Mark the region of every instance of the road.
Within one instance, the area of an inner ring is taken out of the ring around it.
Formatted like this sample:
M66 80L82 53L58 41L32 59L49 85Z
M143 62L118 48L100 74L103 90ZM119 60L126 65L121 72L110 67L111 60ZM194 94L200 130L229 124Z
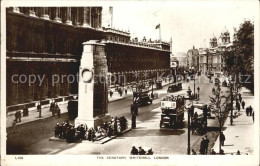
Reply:
M128 155L132 146L152 147L155 154L186 154L187 150L187 118L185 118L183 129L159 129L160 111L159 107L161 98L167 95L166 91L167 86L162 89L157 91L159 94L159 99L154 100L153 104L145 106L139 108L139 114L137 118L137 129L131 130L131 131L104 144L96 144L91 142L85 141L82 143L72 143L49 141L48 139L54 135L53 129L56 123L64 121L69 117L64 113L60 119L55 118L51 118L18 126L18 132L14 134L10 134L10 129L7 130L7 154L123 154ZM113 116L126 116L127 119L131 119L130 111L129 109L132 102L132 97L129 96L121 100L109 103L109 113ZM213 85L208 83L206 78L201 77L201 79L197 79L196 85L200 86L200 102L208 102L208 97ZM173 95L180 94L185 94L189 85L192 91L193 89L193 82L186 83L183 83L183 90L173 94ZM191 137L191 146L197 146L200 140L201 136L193 135ZM184 117L187 117L186 113Z

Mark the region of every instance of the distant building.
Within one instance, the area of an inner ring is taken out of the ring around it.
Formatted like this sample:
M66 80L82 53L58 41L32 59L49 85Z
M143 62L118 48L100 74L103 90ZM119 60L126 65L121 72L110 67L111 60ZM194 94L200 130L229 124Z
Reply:
M188 49L187 56L187 65L189 69L193 69L198 70L199 68L199 50L197 49L195 49L194 45L193 48L189 50Z
M185 68L189 65L187 63L188 61L187 54L183 52L177 52L179 53L175 53L174 57L178 60L179 64L179 67L185 67Z
M199 48L199 70L203 72L201 73L207 73L205 72L210 71L214 73L214 74L218 74L223 73L224 62L223 59L223 52L227 50L231 50L233 48L233 44L230 40L230 35L229 31L225 27L222 31L218 39L216 37L213 33L213 35L210 39L210 47L208 48ZM236 38L236 29L234 29L234 36L233 41L234 43L237 39Z
M170 44L166 42L146 40L131 40L129 31L124 31L116 29L112 26L113 12L112 6L106 9L101 7L9 7L6 11L6 64L7 68L6 72L6 83L8 87L6 91L7 106L13 106L19 104L23 104L41 100L45 104L49 104L50 99L54 97L57 101L63 100L62 96L67 100L78 93L78 83L75 79L79 70L80 61L83 50L82 43L91 40L98 40L105 44L105 52L107 60L108 71L115 79L114 86L123 86L141 81L149 81L156 78L158 72L168 74L171 72L170 65ZM15 76L15 83L12 79L14 75L23 76L28 76L32 75L41 76L45 76L43 82L36 81L31 84L18 82ZM55 75L60 76L68 76L62 81L52 82ZM120 82L121 75L125 76L125 80Z

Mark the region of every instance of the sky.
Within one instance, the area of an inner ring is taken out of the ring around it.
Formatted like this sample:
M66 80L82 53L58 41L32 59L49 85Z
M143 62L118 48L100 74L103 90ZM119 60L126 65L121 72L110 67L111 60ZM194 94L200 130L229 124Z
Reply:
M258 5L257 1L214 1L207 1L135 1L121 2L117 1L117 3L113 5L113 27L120 30L130 30L131 36L140 39L142 39L145 35L147 39L159 39L159 30L154 28L159 24L161 25L161 32L162 40L169 42L172 36L173 45L172 52L186 52L194 46L197 48L209 46L209 40L214 34L218 39L225 26L229 31L232 39L234 30L233 27L238 28L241 23L246 19L253 20L257 18L257 9Z

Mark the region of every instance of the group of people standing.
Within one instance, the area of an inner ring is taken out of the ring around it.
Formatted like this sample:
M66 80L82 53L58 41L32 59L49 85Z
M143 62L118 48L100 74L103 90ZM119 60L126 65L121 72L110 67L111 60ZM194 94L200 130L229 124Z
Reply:
M129 87L123 88L119 87L115 89L119 94L121 96L121 98L124 92L126 96L128 91L128 89L131 87L127 86ZM115 92L111 89L109 90L110 98L112 98L112 97L114 93Z
M154 152L153 152L151 147L147 152L140 146L138 150L135 146L133 146L131 151L130 154L133 155L153 155Z
M242 100L242 96L239 92L238 97L236 100L236 107L239 112L240 110L240 105L241 103L242 109L245 109L245 106L246 104L244 100ZM253 109L251 105L250 105L246 107L246 115L248 116L252 116L253 121L254 123L254 113Z
M200 144L200 151L199 149L200 153L200 154L205 155L207 155L208 151L208 146L210 141L209 140L207 136L206 134L204 138L203 136Z
M85 139L85 135L87 130L87 126L82 124L83 125L80 125L76 128L71 124L67 121L65 121L60 124L58 122L55 127L54 134L55 132L55 137L57 137L61 139L67 139L65 140L69 143L74 142L78 140L82 140Z
M114 135L118 135L119 134L126 129L127 129L127 119L123 116L119 118L116 118L118 117L112 118L110 122L104 123L100 126L97 126L97 128L88 128L86 124L84 125L82 124L76 127L72 125L67 121L65 121L61 124L57 123L54 130L55 136L61 139L66 139L68 143L73 142L80 140L88 140L94 142L96 139L104 137L110 137Z
M57 116L59 119L61 116L61 111L58 105L55 101L56 100L53 100L50 105L50 112L52 112L52 116L58 115Z

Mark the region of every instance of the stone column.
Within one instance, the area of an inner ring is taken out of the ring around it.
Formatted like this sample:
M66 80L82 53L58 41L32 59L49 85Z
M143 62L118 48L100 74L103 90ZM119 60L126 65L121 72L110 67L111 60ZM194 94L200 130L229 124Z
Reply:
M77 10L76 15L76 23L75 21L76 26L80 26L79 17L79 8L77 6L77 8L76 12Z
M83 20L83 27L89 27L89 26L87 22L87 18L88 8L86 7L84 7Z
M48 7L43 7L42 9L42 13L41 18L46 19L44 20L49 20L48 9Z
M99 28L102 28L102 8L100 8L99 13L100 16L99 21Z
M101 28L100 25L100 12L98 8L97 9L97 28L100 29Z
M71 16L71 7L67 7L67 17L66 24L71 25L72 25Z
M90 8L89 11L90 9L89 14L89 26L92 27L92 8L90 6Z
M60 12L60 7L56 7L56 9L54 21L57 22L61 23Z
M88 128L92 127L96 127L100 125L105 122L107 122L110 120L110 116L108 113L108 89L106 80L107 70L106 60L105 53L105 45L93 40L83 43L83 52L80 64L79 72L78 107L78 116L75 121L75 126L82 124L87 124Z
M29 7L29 16L36 17L34 9L34 7Z

